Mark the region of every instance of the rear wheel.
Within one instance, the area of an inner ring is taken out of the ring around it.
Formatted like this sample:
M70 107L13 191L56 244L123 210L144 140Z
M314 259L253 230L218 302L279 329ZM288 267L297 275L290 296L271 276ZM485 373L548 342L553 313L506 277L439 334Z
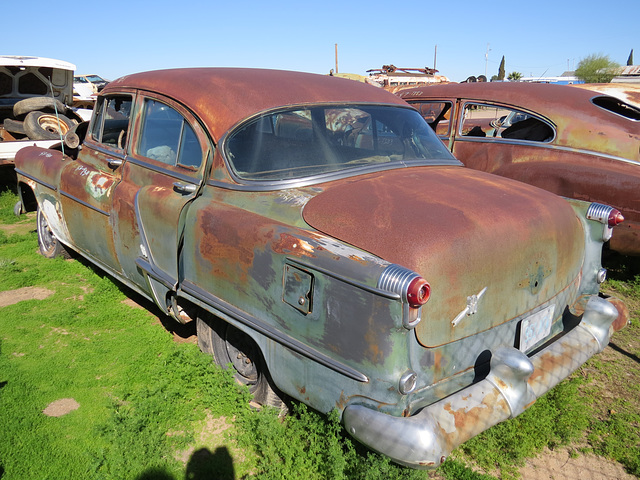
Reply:
M37 229L39 250L42 255L47 258L54 258L62 255L65 258L70 258L70 255L64 247L55 236L50 227L47 220L43 214L41 209L38 207L37 216Z
M240 330L225 322L208 314L199 314L197 320L197 333L198 345L202 351L213 356L216 363L226 369L230 363L235 371L234 376L239 383L248 386L255 402L261 405L269 405L282 411L286 410L285 404L273 386L270 376L260 350L252 338Z

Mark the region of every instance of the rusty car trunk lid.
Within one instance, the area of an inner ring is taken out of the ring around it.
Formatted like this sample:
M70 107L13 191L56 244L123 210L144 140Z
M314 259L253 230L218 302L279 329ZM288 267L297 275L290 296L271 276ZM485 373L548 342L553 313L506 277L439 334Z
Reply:
M584 254L584 239L581 224L570 205L560 197L521 183L460 167L416 167L372 174L325 184L322 192L309 201L303 211L305 221L315 229L374 254L387 261L412 269L428 280L432 288L431 300L423 307L422 320L416 329L419 342L428 347L438 346L468 337L539 309L541 305L551 303L556 292L564 292L566 297L575 294ZM478 302L477 313L462 319L455 327L451 323L467 307L468 297L479 294L486 288Z

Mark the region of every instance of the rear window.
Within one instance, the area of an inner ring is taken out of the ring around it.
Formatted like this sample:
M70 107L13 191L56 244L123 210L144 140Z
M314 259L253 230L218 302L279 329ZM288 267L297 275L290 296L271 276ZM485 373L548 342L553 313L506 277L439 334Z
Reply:
M234 172L238 177L249 180L285 180L351 169L356 167L386 164L411 160L422 160L437 164L459 164L417 111L405 108L363 105L347 106L333 106L301 107L268 113L244 125L231 134L226 142L226 155Z
M617 98L609 96L599 96L592 99L592 102L597 106L613 113L635 121L640 121L640 109L632 105L628 104Z

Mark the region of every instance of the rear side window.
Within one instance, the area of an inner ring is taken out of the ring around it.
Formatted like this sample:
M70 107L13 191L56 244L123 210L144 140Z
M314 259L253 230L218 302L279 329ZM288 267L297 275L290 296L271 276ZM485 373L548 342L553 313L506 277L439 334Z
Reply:
M173 108L161 102L151 99L145 99L143 110L143 123L139 142L137 148L138 154L168 165L178 165L196 168L200 166L202 159L202 151L196 135L193 129L182 115Z
M555 137L555 130L549 123L533 114L497 105L468 103L464 106L463 117L459 133L463 136L496 139L520 140L538 142L550 142Z
M592 102L597 106L613 113L635 121L640 121L640 110L639 108L624 102L618 98L607 96L600 96L592 99Z

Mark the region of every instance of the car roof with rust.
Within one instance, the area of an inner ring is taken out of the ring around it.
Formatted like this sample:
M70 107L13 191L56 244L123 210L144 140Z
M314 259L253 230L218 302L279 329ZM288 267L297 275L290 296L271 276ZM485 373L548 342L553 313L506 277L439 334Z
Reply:
M324 75L279 70L230 68L185 68L144 72L125 76L110 82L101 93L113 93L129 89L145 90L162 94L187 106L204 122L216 140L238 122L259 112L284 106L320 103L357 103L406 105L401 99L379 88L351 80Z
M456 98L473 101L495 102L518 108L531 110L552 120L569 119L575 124L582 121L586 125L594 123L594 119L612 126L616 125L626 131L637 132L637 123L619 115L612 115L611 112L594 104L592 100L597 97L615 97L639 107L629 96L617 95L613 89L598 89L593 86L557 85L544 83L510 82L476 82L474 83L452 83L411 88L395 93L400 97L409 102L413 100L440 100Z
M516 82L477 82L473 83L452 83L406 89L395 94L408 101L415 100L441 98L460 98L479 101L493 101L518 107L527 108L534 110L541 114L551 117L569 106L575 111L583 110L591 115L596 115L604 112L593 104L591 100L596 97L606 95L615 96L613 89L604 93L589 87L576 88L572 85L561 85L538 83ZM627 101L630 99L617 96Z

